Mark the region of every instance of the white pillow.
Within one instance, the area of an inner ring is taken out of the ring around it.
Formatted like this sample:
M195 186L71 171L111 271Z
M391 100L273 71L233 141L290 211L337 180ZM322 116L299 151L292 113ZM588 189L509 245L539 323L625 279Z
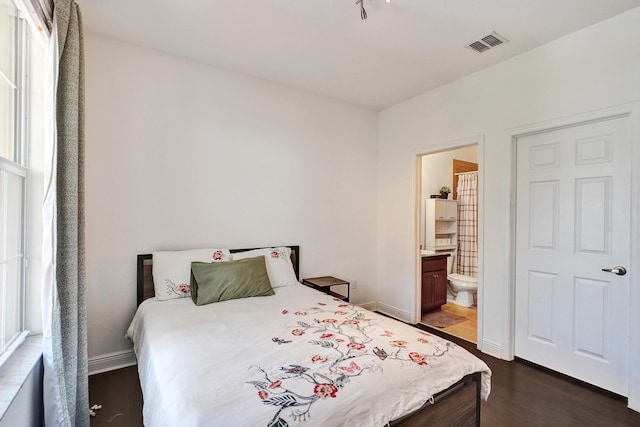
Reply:
M266 248L234 253L232 258L235 260L255 257L264 256L266 260L267 273L270 281L273 288L295 285L299 283L296 276L291 260L291 249L287 247L278 247L276 248Z
M190 285L191 262L222 262L232 260L231 255L228 249L198 249L200 250L171 251L153 252L153 258L152 271L153 275L155 295L157 300L166 300L191 296Z

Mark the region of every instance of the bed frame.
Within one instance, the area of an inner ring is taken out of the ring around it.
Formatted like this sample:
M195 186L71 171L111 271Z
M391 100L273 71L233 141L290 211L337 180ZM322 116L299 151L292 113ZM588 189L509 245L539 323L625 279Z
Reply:
M432 400L426 402L422 407L399 419L390 422L389 426L396 427L417 427L421 426L440 427L463 427L480 426L480 414L481 400L480 396L481 384L481 372L467 375L450 387L435 395ZM155 297L152 270L152 254L137 255L137 304L140 305L145 299ZM300 279L299 272L299 258L300 250L299 246L286 246L291 248L291 258L297 278ZM261 248L248 248L246 249L231 249L231 254Z

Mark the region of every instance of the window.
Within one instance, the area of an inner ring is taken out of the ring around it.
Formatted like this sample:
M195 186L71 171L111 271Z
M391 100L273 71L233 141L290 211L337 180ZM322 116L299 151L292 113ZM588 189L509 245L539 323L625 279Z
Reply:
M28 83L27 79L28 39L28 25L12 0L0 0L0 364L25 335L24 307L25 269L26 189L28 171L26 161L26 150Z

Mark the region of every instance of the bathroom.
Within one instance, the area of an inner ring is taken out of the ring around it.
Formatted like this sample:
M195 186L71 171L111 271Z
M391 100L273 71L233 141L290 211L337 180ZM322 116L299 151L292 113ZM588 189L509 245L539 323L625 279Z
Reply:
M474 343L477 341L477 298L478 202L478 150L476 144L421 156L420 201L420 257L422 261L422 272L420 285L422 317L421 322L426 325Z

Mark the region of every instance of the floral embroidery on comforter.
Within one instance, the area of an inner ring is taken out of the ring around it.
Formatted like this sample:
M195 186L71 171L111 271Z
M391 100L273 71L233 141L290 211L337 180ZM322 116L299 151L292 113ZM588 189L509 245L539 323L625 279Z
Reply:
M380 328L376 319L370 317L371 313L352 304L343 303L333 306L319 301L315 306L293 310L285 309L281 312L287 325L281 336L271 338L274 344L301 345L308 347L308 359L301 362L297 361L283 366L267 367L254 364L249 371L253 379L246 382L255 387L257 401L273 407L273 418L264 422L268 426L284 427L289 425L287 419L299 422L311 417L314 404L320 400L332 400L342 393L349 393L352 381L359 376L382 374L386 366L396 364L403 368L427 370L432 361L446 356L454 344L418 329L413 333L397 336L395 332Z

